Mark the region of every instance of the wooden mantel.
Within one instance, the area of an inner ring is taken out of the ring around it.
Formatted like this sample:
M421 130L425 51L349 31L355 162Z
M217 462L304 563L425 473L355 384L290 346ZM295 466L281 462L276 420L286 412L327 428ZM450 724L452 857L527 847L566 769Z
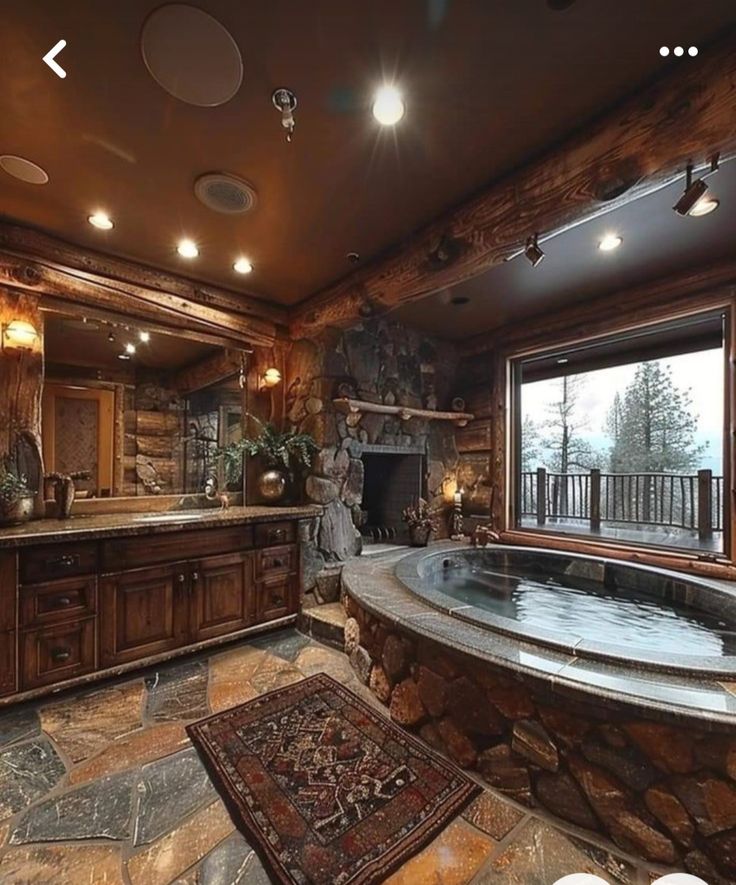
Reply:
M520 251L531 234L553 232L573 222L588 219L618 207L682 176L689 159L699 168L718 150L722 160L736 155L736 30L717 43L701 50L697 59L671 63L670 70L649 87L641 90L592 125L581 130L540 159L493 184L466 203L435 220L400 245L302 303L292 312L291 337L307 338L326 326L345 326L365 316L386 311L482 273Z
M426 420L434 420L451 421L462 427L475 418L473 414L461 412L449 412L427 409L421 409L395 405L389 405L358 400L345 397L333 399L336 410L348 414L356 414L369 412L397 416L402 420L409 420L415 418Z

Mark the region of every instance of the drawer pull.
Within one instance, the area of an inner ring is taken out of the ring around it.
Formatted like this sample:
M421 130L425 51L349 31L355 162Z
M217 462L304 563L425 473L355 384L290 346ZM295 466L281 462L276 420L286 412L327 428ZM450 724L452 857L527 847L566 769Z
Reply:
M49 560L47 560L47 567L52 568L69 568L80 565L79 564L80 559L78 554L73 555L65 554L57 558Z
M56 647L51 650L50 654L51 660L55 663L62 663L67 661L71 656L71 652L69 648L61 647Z
M283 567L284 563L282 559L280 559L276 558L272 560L272 565L274 568L278 568Z
M272 597L272 601L275 606L281 606L284 604L284 600L282 596L274 594Z
M177 575L177 582L182 585L185 581L185 574L181 573Z
M283 538L285 533L283 529L279 528L280 529L274 529L271 534L274 539L279 540Z
M62 596L58 597L54 597L52 601L52 606L55 608L62 608L67 607L72 604L72 599L67 596Z
M197 582L199 581L199 573L195 571L195 572L192 573L192 581L196 583Z

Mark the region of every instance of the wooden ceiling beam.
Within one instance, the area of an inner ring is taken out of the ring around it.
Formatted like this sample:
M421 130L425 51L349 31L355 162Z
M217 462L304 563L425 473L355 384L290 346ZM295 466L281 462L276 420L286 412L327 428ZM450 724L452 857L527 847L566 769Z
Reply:
M523 249L527 238L536 232L542 235L610 211L682 176L689 159L701 165L716 151L724 158L736 157L736 30L715 45L701 49L699 57L674 63L668 73L559 145L540 159L501 179L456 209L436 219L400 245L292 309L291 338L307 338L326 326L345 326L371 313L386 311L481 274Z
M9 254L0 246L0 284L15 290L26 291L76 302L80 308L86 306L131 315L159 323L170 329L180 329L213 333L242 345L272 346L279 332L274 322L245 316L189 300L181 296L131 283L111 279L71 268L60 268L44 263L42 259L33 260Z
M0 249L3 253L42 262L61 270L72 269L88 274L90 278L128 285L176 296L196 304L219 309L226 312L265 321L276 326L284 326L288 323L287 309L259 299L248 293L242 294L188 279L154 268L73 245L33 229L7 223L0 223Z

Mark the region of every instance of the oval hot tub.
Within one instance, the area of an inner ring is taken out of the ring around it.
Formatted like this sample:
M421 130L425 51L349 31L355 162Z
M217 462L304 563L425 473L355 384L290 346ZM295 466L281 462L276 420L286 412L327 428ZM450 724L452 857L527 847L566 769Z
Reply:
M430 550L406 557L397 565L396 576L433 607L484 628L565 651L578 657L634 662L641 667L725 675L736 673L736 592L723 582L701 580L657 568L629 564L614 560L521 547L498 547L434 552Z

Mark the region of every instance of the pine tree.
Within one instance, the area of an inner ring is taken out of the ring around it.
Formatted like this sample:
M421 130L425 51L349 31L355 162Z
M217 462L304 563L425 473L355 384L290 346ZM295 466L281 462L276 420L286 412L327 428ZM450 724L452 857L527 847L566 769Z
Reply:
M672 380L670 368L656 360L639 364L634 378L621 397L617 394L608 415L607 426L613 443L610 453L610 470L615 473L687 473L695 470L706 447L695 442L698 417L692 411L692 404L689 391L679 389Z
M585 380L583 376L563 376L559 381L559 398L548 406L547 434L543 440L543 445L551 454L549 466L553 471L564 474L585 471L597 466L599 459L591 445L580 435L588 426L587 417L580 415L580 397L583 391Z
M521 432L521 472L531 472L536 470L541 464L541 442L539 434L539 429L535 421L528 414L523 417Z

